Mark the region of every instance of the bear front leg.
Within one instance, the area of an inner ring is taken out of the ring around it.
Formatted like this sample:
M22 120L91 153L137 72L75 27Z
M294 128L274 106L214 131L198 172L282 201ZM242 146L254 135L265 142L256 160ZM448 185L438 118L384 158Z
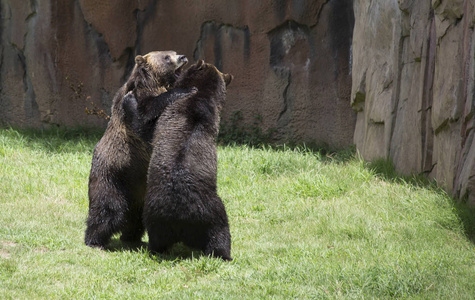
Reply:
M140 132L140 136L142 140L148 143L152 142L155 130L155 126L159 118L168 106L173 104L175 101L189 97L190 97L196 94L198 90L193 87L189 88L176 88L151 99L143 99L138 105L138 118L141 118L142 125L140 129L134 129L135 132Z
M138 111L144 120L144 122L149 122L149 121L158 119L166 108L167 106L173 104L176 100L187 98L194 95L199 91L194 87L189 88L176 88L169 91L151 99L147 101L141 101L142 105L138 106Z
M122 106L124 110L124 121L127 126L132 129L133 132L139 137L142 133L143 120L141 118L138 111L138 105L137 100L132 92L128 92L124 97L122 102Z

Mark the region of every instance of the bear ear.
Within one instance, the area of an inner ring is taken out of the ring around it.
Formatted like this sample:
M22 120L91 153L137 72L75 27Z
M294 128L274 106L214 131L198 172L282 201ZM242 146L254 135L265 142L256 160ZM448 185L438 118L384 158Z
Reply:
M146 61L145 57L140 55L137 55L135 59L135 61L137 65L141 65L145 63Z
M204 60L198 60L198 62L196 64L197 69L201 69L204 63Z
M226 86L230 84L234 77L232 76L234 75L228 74L223 74L223 78L225 83L226 83Z

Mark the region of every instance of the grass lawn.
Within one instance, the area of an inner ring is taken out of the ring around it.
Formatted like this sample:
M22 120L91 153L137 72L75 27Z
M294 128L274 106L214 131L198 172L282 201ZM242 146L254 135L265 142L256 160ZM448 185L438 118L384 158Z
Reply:
M136 249L124 248L116 236L111 243L111 251L92 249L84 245L83 238L88 207L87 186L93 147L101 135L93 132L50 130L45 132L8 129L0 129L0 299L89 298L106 299L254 299L277 298L349 299L358 298L474 299L475 291L475 212L462 205L454 205L452 199L441 190L415 180L395 177L387 163L381 162L369 166L346 152L329 155L300 149L260 149L243 146L223 146L219 148L218 189L228 211L232 237L232 263L202 256L178 244L168 255L152 257L147 253L146 246Z

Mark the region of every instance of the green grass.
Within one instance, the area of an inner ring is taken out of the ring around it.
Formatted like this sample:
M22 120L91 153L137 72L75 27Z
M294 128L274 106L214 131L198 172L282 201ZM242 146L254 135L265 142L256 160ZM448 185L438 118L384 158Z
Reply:
M85 247L83 240L88 205L87 186L92 150L101 134L92 132L53 130L42 132L0 128L0 299L83 299L87 298L104 299L260 299L267 298L360 299L365 298L472 299L475 294L475 279L474 212L463 205L457 205L441 190L415 179L396 177L385 162L369 165L345 152L327 155L302 149L280 149L227 146L219 148L218 188L226 206L231 226L233 263L206 257L177 245L168 255L151 257L144 247L137 249L123 248L115 236L110 252Z

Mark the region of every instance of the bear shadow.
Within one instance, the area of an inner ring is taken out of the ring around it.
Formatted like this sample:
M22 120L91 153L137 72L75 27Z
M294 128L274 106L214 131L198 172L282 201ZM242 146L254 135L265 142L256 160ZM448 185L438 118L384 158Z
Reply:
M194 259L198 259L205 256L202 251L193 249L188 247L181 243L177 243L165 252L163 253L149 253L149 255L153 260L162 261L161 260L178 262L184 260Z
M113 238L106 247L105 250L109 252L125 252L127 251L149 253L147 254L154 260L160 261L164 260L169 261L178 261L197 258L198 259L203 256L205 256L202 251L193 249L186 246L182 243L177 243L165 252L163 253L153 253L149 252L148 247L148 243L142 241L133 243L125 242L117 238Z
M108 251L109 252L122 252L126 251L139 252L144 251L148 248L148 243L140 241L141 242L126 242L122 241L118 238L112 238L105 248L104 250Z

